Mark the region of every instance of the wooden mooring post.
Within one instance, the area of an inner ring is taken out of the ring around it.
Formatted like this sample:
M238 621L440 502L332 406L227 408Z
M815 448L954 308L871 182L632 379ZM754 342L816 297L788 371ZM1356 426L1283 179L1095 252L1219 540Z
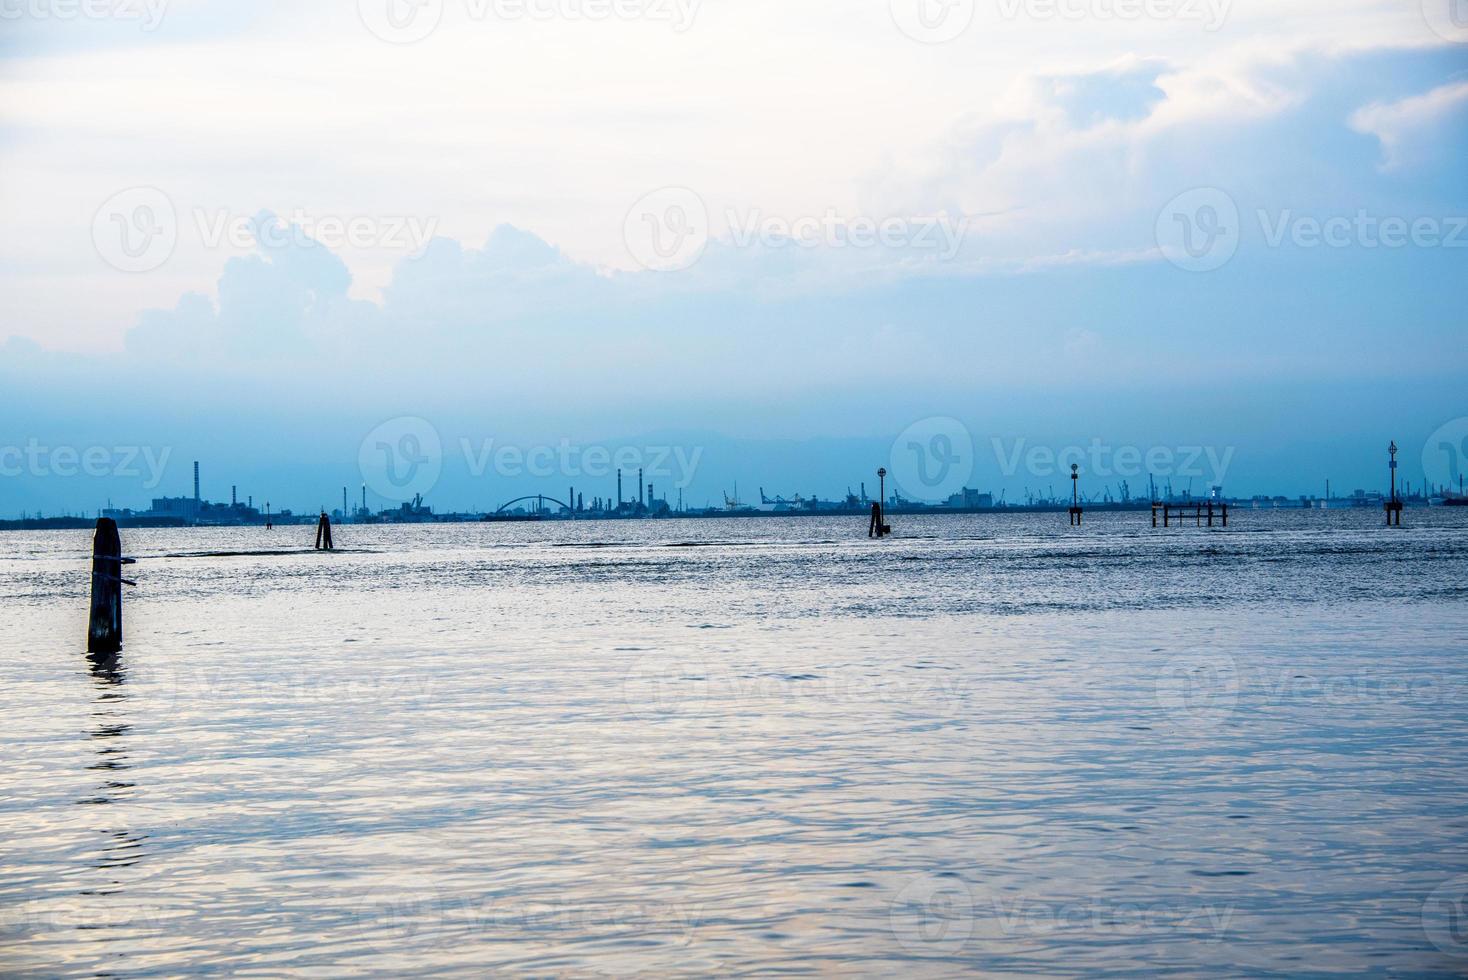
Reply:
M120 651L123 640L122 601L122 586L136 584L121 577L122 565L135 563L135 559L122 557L119 531L115 521L107 518L97 520L94 536L93 549L90 617L88 633L88 653L98 657L108 657Z
M1083 510L1079 503L1078 492L1078 464L1071 464L1071 478L1073 482L1073 501L1069 511L1070 522L1071 526L1081 526Z
M1181 504L1166 502L1154 501L1151 506L1152 527L1157 527L1160 512L1163 528L1169 527L1174 519L1181 525L1186 516L1194 516L1196 526L1203 526L1205 519L1207 527L1213 527L1216 519L1220 519L1223 527L1228 527L1229 504L1222 502L1216 505L1210 498L1207 502L1194 502Z
M330 520L326 512L322 510L318 523L315 544L315 550L334 550Z

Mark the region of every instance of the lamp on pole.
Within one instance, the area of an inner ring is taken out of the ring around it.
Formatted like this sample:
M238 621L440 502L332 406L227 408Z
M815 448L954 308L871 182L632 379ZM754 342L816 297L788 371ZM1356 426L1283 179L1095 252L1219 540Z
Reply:
M1401 526L1401 517L1403 505L1397 494L1395 477L1398 464L1396 458L1398 448L1394 440L1389 444L1390 497L1385 504L1387 526Z

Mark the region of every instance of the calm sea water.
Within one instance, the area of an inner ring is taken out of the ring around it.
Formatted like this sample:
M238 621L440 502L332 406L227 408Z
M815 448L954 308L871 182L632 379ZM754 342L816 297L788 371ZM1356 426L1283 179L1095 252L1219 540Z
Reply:
M50 975L525 973L539 974L896 973L1283 975L1345 973L1462 975L1468 960L1468 511L1414 510L1391 532L1377 512L1236 511L1230 529L1152 529L1146 514L1092 515L1078 532L1061 515L895 519L899 538L868 542L865 518L337 528L338 554L216 555L309 546L313 528L123 531L139 585L127 595L127 647L114 670L93 670L83 655L90 532L0 534L0 661L5 741L0 783L0 973Z

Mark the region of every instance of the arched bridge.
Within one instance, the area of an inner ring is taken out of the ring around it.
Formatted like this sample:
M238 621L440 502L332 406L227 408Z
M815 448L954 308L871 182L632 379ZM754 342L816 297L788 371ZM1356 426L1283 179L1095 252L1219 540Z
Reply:
M542 512L547 504L555 505L568 511L573 510L570 506L563 502L554 498L542 495L531 495L512 500L504 504L497 510L495 514L504 514L518 504L530 501L536 501L539 505L536 512Z

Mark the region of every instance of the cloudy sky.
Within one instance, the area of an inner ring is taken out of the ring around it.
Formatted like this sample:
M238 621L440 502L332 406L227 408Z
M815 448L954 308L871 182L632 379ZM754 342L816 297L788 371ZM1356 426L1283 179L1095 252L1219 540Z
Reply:
M188 489L187 460L204 458L220 498L234 482L300 505L365 480L358 457L369 434L402 418L427 420L443 449L440 507L472 506L581 481L590 495L615 491L597 474L477 466L466 445L687 446L705 450L696 473L678 475L696 503L741 480L784 493L843 493L914 433L957 434L968 455L960 482L1016 497L1061 480L1015 447L1211 451L1227 472L1159 461L1159 474L1247 493L1378 486L1386 441L1400 442L1409 479L1445 480L1457 472L1442 443L1468 449L1468 172L1468 9L1458 0L319 0L0 0L0 514L135 503ZM61 448L143 448L172 460L156 482L113 463L88 474L38 457ZM1146 486L1144 472L1091 459L1096 484Z

